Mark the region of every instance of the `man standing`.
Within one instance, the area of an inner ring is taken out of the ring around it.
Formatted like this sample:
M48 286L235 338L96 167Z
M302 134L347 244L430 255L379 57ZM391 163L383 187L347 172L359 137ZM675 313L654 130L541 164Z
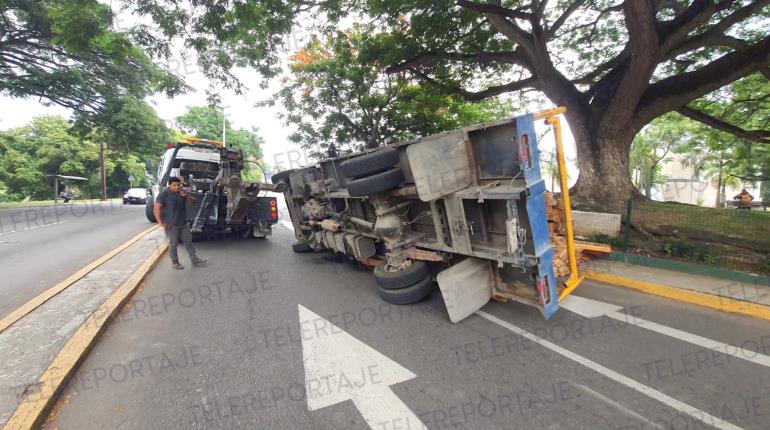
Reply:
M168 183L168 187L157 196L153 210L156 220L165 230L169 243L169 254L174 269L181 270L185 268L179 262L177 250L178 243L182 241L194 266L200 266L207 260L197 257L192 242L192 235L189 226L186 221L186 205L194 200L181 187L181 180L176 177L170 177Z

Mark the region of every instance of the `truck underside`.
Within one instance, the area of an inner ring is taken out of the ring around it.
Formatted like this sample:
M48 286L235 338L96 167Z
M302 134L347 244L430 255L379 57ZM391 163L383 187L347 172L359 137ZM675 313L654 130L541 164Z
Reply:
M533 114L494 123L478 125L398 144L368 152L323 160L315 166L281 172L273 176L273 183L283 188L298 242L294 246L295 252L326 249L345 254L375 267L374 273L381 296L390 303L403 304L419 300L435 289L432 278L437 280L451 320L459 321L477 310L492 298L504 301L512 300L537 307L549 319L558 308L557 284L553 273L552 250L546 218L544 199L545 186L541 177Z

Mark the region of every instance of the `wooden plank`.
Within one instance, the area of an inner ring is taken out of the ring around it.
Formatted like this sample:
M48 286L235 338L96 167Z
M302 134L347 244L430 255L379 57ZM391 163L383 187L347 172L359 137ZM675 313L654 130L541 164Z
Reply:
M581 252L597 254L610 254L612 251L611 246L606 244L588 242L580 241L575 241L575 246L577 251Z

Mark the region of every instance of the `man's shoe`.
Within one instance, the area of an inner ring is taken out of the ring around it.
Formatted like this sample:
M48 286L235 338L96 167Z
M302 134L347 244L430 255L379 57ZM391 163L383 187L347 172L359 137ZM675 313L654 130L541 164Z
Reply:
M192 264L197 267L200 266L204 265L207 261L207 259L206 258L202 258L196 257L192 259Z
M173 262L175 263L172 263L172 268L173 268L177 270L183 270L184 268L184 266L177 262Z

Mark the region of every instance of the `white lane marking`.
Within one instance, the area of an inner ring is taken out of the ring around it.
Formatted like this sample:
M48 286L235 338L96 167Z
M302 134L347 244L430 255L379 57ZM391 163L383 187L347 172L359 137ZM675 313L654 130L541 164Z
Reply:
M761 353L721 342L660 324L620 312L623 307L587 298L571 295L561 302L560 306L586 318L593 318L605 316L661 334L708 349L764 366L770 367L770 357Z
M0 237L1 236L18 232L25 231L38 228L44 227L61 224L68 222L65 220L62 221L34 226L16 230L0 233Z
M292 223L284 219L280 220L279 219L279 224L284 227L293 232L294 231L295 231L294 227Z
M571 382L570 383L578 389L595 398L606 403L611 406L630 416L648 424L651 428L655 428L661 430L665 430L664 428L636 412L590 388L582 384Z
M597 363L587 358L566 349L549 341L483 311L477 311L476 314L514 333L527 339L592 370L612 380L636 391L661 403L708 425L725 430L743 430L742 428L716 417L667 395Z
M392 385L415 378L415 374L308 309L298 304L308 409L312 411L351 399L371 428L426 428L419 418L389 389Z

